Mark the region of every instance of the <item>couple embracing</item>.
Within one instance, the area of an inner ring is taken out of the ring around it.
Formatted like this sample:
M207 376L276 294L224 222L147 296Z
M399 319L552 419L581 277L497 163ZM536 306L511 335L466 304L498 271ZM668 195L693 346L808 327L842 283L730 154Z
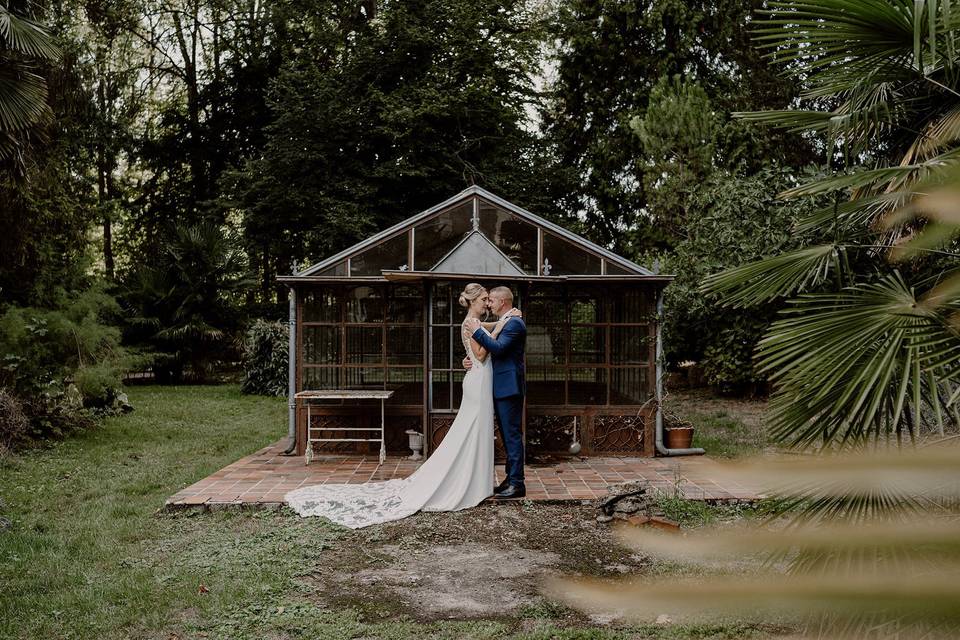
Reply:
M525 389L524 358L526 327L519 311L513 307L513 294L508 287L497 287L489 291L472 282L459 295L459 304L468 310L461 326L461 337L465 352L462 402L454 421L441 443L425 462L408 478L362 484L304 486L287 494L285 498L289 506L303 516L318 515L353 529L403 518L419 511L455 511L475 506L492 494L498 499L520 498L525 495L523 459L522 416ZM499 420L502 440L506 453L506 478L494 488L494 414ZM500 318L494 323L485 323L480 320L491 312Z

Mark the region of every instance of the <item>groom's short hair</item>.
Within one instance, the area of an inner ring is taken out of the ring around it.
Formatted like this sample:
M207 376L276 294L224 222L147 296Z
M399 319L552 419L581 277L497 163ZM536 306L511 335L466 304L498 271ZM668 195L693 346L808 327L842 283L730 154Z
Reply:
M505 286L499 286L491 289L489 293L497 296L511 303L513 302L514 297L511 289Z

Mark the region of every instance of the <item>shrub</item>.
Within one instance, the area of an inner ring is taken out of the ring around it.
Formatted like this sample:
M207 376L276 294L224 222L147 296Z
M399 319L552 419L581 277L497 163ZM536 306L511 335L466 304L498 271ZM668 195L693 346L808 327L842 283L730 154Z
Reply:
M0 452L11 449L25 441L28 437L30 425L21 402L8 389L0 388Z
M792 185L792 178L786 170L768 168L753 176L743 178L721 170L702 183L691 197L692 209L698 213L689 219L685 229L686 237L677 247L675 253L662 256L664 272L676 274L676 278L664 292L665 315L664 337L667 360L674 363L689 360L700 361L710 384L723 392L752 393L765 388L766 378L753 368L753 354L757 343L776 315L780 305L771 304L749 309L735 309L722 307L718 298L700 293L699 287L706 275L781 251L801 246L804 240L792 231L797 219L812 211L816 203L776 200L776 193Z
M244 344L243 362L244 372L241 388L243 393L264 395L283 396L288 392L288 362L289 326L285 322L257 319L248 330Z
M91 410L107 412L124 408L117 401L121 394L121 375L131 362L131 355L120 346L120 330L106 322L118 309L116 302L101 290L94 288L73 297L63 297L55 309L9 306L0 317L0 387L17 400L30 425L30 438L45 438L65 435L73 430L93 425Z
M225 229L209 223L190 226L171 226L159 240L157 255L128 274L124 280L122 299L129 313L126 342L154 352L153 370L160 382L176 382L191 374L196 381L205 381L218 363L235 356L235 344L241 325L238 308L242 296L251 282L246 275L247 264L245 255L236 237Z

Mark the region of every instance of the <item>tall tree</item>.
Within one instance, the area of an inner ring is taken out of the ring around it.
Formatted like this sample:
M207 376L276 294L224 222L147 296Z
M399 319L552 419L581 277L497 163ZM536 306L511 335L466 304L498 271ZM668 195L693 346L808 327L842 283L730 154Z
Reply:
M421 0L383 4L375 20L362 11L347 22L330 13L328 29L318 29L300 56L290 62L274 84L271 104L276 114L263 155L250 163L238 182L245 209L245 231L250 252L259 257L263 297L276 290L273 275L289 269L291 259L320 258L443 199L471 184L481 184L514 200L537 205L534 137L527 123L527 105L534 99L530 76L539 41L535 21L521 0Z
M87 177L91 95L84 85L80 49L74 34L66 32L64 17L55 11L34 16L49 25L49 31L40 28L36 21L24 22L5 9L0 21L0 36L10 45L27 51L57 53L57 63L7 49L0 72L0 107L9 115L23 109L26 120L11 119L6 122L29 123L22 127L0 131L0 135L13 153L0 171L0 297L1 303L25 306L54 306L66 292L86 287L87 237L95 205L90 196L90 186ZM39 120L31 121L28 114L39 114Z
M721 123L726 123L729 111L786 105L794 95L793 82L776 76L749 45L749 13L762 0L576 0L559 5L554 35L558 44L553 53L556 70L543 114L544 135L551 152L551 195L570 216L585 220L584 231L595 240L623 251L641 251L652 246L671 247L677 239L660 231L660 220L648 210L646 150L630 128L631 119L645 115L652 89L661 78L679 75L698 83L713 102ZM775 159L794 166L806 163L810 154L800 145L778 145L775 140L764 141L741 125L727 133L716 152L730 162L747 163L751 171L759 170L765 161ZM625 244L630 228L643 242L631 249Z

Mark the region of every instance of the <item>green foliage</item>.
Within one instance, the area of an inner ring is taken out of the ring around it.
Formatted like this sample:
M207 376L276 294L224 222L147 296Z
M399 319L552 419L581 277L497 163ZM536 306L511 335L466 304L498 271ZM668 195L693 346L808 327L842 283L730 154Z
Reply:
M0 298L3 302L26 306L55 307L62 296L84 290L90 286L89 270L91 259L88 251L90 226L94 213L90 183L87 179L88 111L81 67L67 49L60 65L41 69L50 91L46 99L52 117L16 137L17 152L10 161L16 168L0 162L0 273ZM55 119L56 127L45 121Z
M249 328L246 335L243 354L244 374L241 386L242 393L264 395L281 396L288 394L289 366L289 324L282 322L270 322L258 318Z
M47 99L47 79L36 72L36 63L53 61L59 58L61 52L46 29L32 19L33 7L27 3L16 3L13 8L6 4L0 7L0 162L4 163L3 169L18 171L24 168L23 148L28 140L30 131L51 115Z
M757 391L766 378L755 369L752 362L755 346L775 317L777 305L754 305L744 309L728 307L722 298L698 291L702 281L708 274L798 246L803 239L792 233L793 224L813 208L811 204L775 200L774 193L791 183L791 172L770 168L750 177L739 177L719 170L692 192L690 200L691 215L685 226L686 238L677 246L675 255L667 257L663 270L678 276L665 291L665 348L668 362L677 362L690 359L702 361L708 381L719 389L730 392Z
M108 409L120 392L122 372L132 364L131 356L120 344L120 330L107 322L116 319L120 309L114 299L99 289L91 289L73 298L64 298L56 309L9 306L0 318L0 388L6 388L21 401L30 420L33 437L42 438L62 435L74 429L89 426L90 417L84 408ZM71 379L76 383L76 387L69 386Z
M830 240L727 270L707 278L703 290L734 307L754 307L789 296L797 296L760 343L759 367L777 383L770 407L775 436L796 447L851 446L916 436L934 424L942 435L960 372L957 360L944 354L960 353L960 336L947 318L960 304L958 290L933 286L955 274L960 248L950 233L936 235L934 252L922 244L932 237L924 233L908 244L920 250L901 249L888 257L883 249L905 243L925 228L913 215L934 189L939 203L927 213L943 215L948 207L950 174L960 163L957 122L960 82L953 42L960 28L946 3L851 3L840 0L774 2L756 31L773 59L785 62L789 73L803 80L811 109L740 114L751 120L823 136L829 151L838 145L844 152L831 158L849 170L783 191L785 197L833 194L833 205L812 212L797 226L807 235L818 233ZM908 264L894 268L887 257L911 258ZM910 215L890 215L904 208Z
M705 91L696 83L677 76L665 77L659 80L650 92L647 110L642 117L638 116L631 121L631 126L639 139L643 150L643 177L648 209L658 221L661 233L672 237L671 244L675 244L682 233L682 226L690 214L690 200L692 193L705 177L714 170L714 158L719 126L718 118Z
M670 200L683 201L684 193L676 195L658 181L664 178L662 160L670 155L670 131L657 131L657 117L646 118L647 108L664 115L667 128L684 137L688 133L674 126L685 119L703 124L710 115L702 108L704 93L713 105L719 135L711 141L723 168L742 167L751 174L770 162L801 167L813 157L809 145L793 136L758 136L756 128L729 122L728 112L748 108L781 107L791 102L795 82L777 76L749 44L750 3L734 0L577 0L560 4L552 33L558 44L552 51L557 71L543 110L545 141L550 153L549 189L576 225L578 215L587 218L582 230L592 239L632 256L655 248L668 249L677 244L676 211L669 206ZM632 123L646 119L649 133L665 142L652 145L649 150L668 152L651 158L640 137L634 135ZM682 87L672 103L690 110L684 113L669 112L671 98L664 95L676 83ZM688 79L681 83L670 79L677 76ZM697 96L695 86L704 92Z
M536 170L537 143L527 124L526 106L534 97L530 78L539 35L535 19L520 0L429 0L413 3L384 3L373 18L360 16L313 33L301 52L271 82L270 103L274 118L267 130L263 153L236 176L236 198L245 209L244 232L248 250L259 258L262 291L277 291L272 275L289 272L292 260L329 255L438 202L472 184L481 184L523 205L536 204L542 183Z
M153 367L158 379L166 381L181 379L188 370L198 381L206 378L213 363L228 356L233 346L240 323L238 316L239 295L250 282L246 277L246 259L235 237L215 224L206 223L192 226L178 226L170 228L155 263L141 266L129 276L124 285L123 301L131 310L129 339L135 343L144 344L156 354Z

